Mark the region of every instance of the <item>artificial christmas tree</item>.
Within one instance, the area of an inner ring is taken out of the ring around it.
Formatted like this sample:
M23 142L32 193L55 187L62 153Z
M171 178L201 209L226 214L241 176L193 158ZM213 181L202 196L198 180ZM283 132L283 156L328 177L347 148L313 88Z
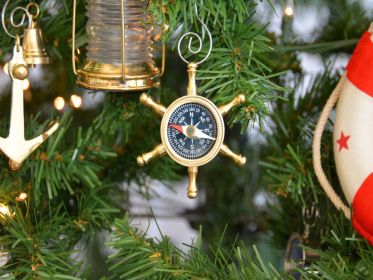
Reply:
M40 8L38 23L43 32L43 40L53 63L29 68L29 86L23 85L26 139L41 134L46 124L59 117L59 127L49 139L33 152L17 171L9 170L6 156L0 157L0 247L1 251L0 274L3 279L281 279L290 276L306 279L368 279L372 273L373 248L354 231L350 223L330 202L318 183L313 169L311 146L315 126L324 105L339 78L333 62L339 61L335 53L350 54L370 21L369 8L362 3L342 1L337 5L332 1L279 1L258 2L249 0L223 1L178 0L126 1L75 0L62 1L58 0L26 1L12 0L4 12L4 24L13 32L9 16L16 7L25 7L35 2ZM241 151L248 161L242 169L232 166L226 159L218 157L199 170L200 195L195 199L194 209L181 208L181 202L167 193L166 198L156 186L161 182L173 190L185 196L185 170L169 158L163 157L141 168L137 164L137 156L161 142L160 121L138 101L143 91L104 91L99 87L81 87L80 79L90 81L91 76L81 76L75 85L74 63L78 74L88 62L78 58L114 58L117 71L115 82L125 85L131 52L156 72L141 81L153 80L155 84L147 84L146 97L167 106L185 94L187 85L186 67L177 55L177 42L186 31L201 35L202 43L193 39L179 50L183 55L200 50L192 59L198 62L209 53L208 35L202 27L201 22L210 30L212 41L211 56L198 67L196 74L196 93L211 100L218 108L241 95L245 103L239 102L226 117L225 140L234 150ZM8 68L15 42L4 31L0 31L0 57L3 71L0 76L0 136L5 136L9 128L10 80ZM164 221L168 219L171 229L180 217L199 232L198 239L184 246L163 235ZM327 125L321 144L321 157L326 174L335 187L338 183L332 151L332 134ZM302 233L301 241L307 248L291 243L293 252L305 252L305 256L318 256L304 264L293 258L287 275L283 266L287 241L293 232ZM150 201L159 203L144 218L159 226L159 238L153 238L138 228L137 221L144 215L134 210L140 207L150 208ZM318 65L326 64L318 75L310 79L304 59L311 51L318 60ZM152 41L159 40L167 46L167 63L160 87L156 88L163 67L153 65L162 65L162 49L151 51ZM319 28L307 33L307 24L296 22L316 15ZM137 49L136 44L122 39L135 33L144 35L141 40L146 49ZM301 212L311 206L318 214L311 227ZM143 22L122 7L129 7L146 15ZM14 23L21 23L23 16L20 8L14 14ZM135 22L126 23L121 16L128 12ZM139 205L134 196L146 198L144 205ZM107 12L117 17L100 19ZM28 27L25 18L18 31ZM164 23L169 26L169 32L163 32ZM88 7L89 23L85 15ZM101 13L94 18L93 11ZM156 27L148 29L150 23Z

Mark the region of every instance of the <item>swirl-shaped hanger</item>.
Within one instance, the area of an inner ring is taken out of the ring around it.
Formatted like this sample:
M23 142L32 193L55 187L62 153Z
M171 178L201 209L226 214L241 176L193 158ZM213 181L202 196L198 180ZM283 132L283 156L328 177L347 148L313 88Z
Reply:
M27 28L30 28L32 23L32 16L27 8L21 7L16 7L11 11L10 16L10 24L16 29L20 28L25 24L26 18L27 16L28 23ZM10 0L7 0L3 7L2 13L1 18L2 16L2 24L5 32L11 37L17 39L17 38L21 38L25 35L24 31L21 35L17 34L14 35L7 29L5 21L5 13ZM18 22L15 21L15 14L19 11L23 12L21 20Z
M190 36L191 36L189 40L188 47L188 51L193 54L197 54L201 52L203 44L201 36L194 32L188 32L181 36L181 37L178 42L178 52L180 57L185 63L189 64L190 62L185 58L184 57L181 52L181 44L185 37ZM204 62L210 56L212 49L212 37L211 33L208 28L203 22L199 16L198 13L198 9L197 4L195 4L195 8L196 16L199 22L200 22L207 33L209 37L209 44L210 44L208 53L207 54L203 59L198 62L194 63L198 65ZM192 45L194 37L198 39L199 45L196 51L192 49Z

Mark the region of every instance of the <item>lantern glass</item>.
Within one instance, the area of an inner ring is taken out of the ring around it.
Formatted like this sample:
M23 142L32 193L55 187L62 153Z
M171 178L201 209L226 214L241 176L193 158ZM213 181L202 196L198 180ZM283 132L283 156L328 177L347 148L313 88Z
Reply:
M90 88L116 90L140 90L159 85L159 79L156 78L159 74L159 70L156 66L151 54L152 46L152 27L149 23L150 19L147 9L149 0L86 0L86 14L88 18L86 26L86 31L88 39L87 50L87 60L83 68L78 71L78 84ZM122 67L123 58L122 25L122 5L121 1L123 1L124 29L124 67Z

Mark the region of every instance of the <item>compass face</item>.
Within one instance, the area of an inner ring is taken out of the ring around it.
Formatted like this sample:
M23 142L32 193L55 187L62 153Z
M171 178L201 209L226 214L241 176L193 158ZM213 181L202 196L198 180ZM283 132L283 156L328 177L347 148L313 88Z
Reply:
M177 107L176 107L170 115L167 125L167 139L172 150L180 157L189 160L194 160L202 158L212 150L216 142L218 131L218 127L217 122L212 112L205 106L201 104L193 102L187 102Z

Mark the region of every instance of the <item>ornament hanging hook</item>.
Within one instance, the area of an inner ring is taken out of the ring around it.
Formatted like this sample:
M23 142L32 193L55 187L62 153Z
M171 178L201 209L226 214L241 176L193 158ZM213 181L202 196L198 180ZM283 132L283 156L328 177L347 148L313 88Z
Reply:
M32 16L28 10L27 8L21 7L16 7L11 11L10 16L10 24L16 29L21 28L25 23L26 18L27 16L28 23L27 28L30 28L32 23ZM5 13L10 0L7 0L3 7L2 13L1 18L2 16L2 24L5 32L11 37L16 39L17 37L21 38L25 35L25 31L24 33L20 35L16 34L14 35L7 29L5 21ZM18 22L15 21L15 15L17 11L21 11L23 12L21 20Z
M188 36L190 36L188 46L188 51L194 55L200 53L202 49L203 44L201 36L194 32L188 32L181 36L181 37L178 42L178 52L180 57L185 63L189 64L190 62L182 55L181 50L181 44L184 39ZM199 22L201 23L204 30L208 35L209 39L209 49L206 55L203 59L195 63L198 65L204 62L210 56L212 49L212 37L211 33L206 25L201 19L200 17L199 17L197 4L195 2L195 10L196 16ZM193 50L192 45L194 37L198 40L198 46L197 50ZM204 39L204 32L202 36ZM201 4L202 6L202 2L201 0Z
M26 9L30 15L32 20L36 20L40 15L40 8L38 4L33 1L31 1L27 4ZM35 9L35 13L33 14L31 11L32 7L33 8Z

